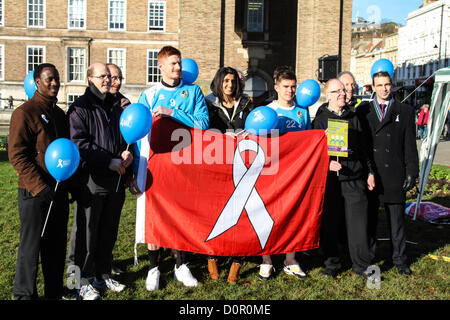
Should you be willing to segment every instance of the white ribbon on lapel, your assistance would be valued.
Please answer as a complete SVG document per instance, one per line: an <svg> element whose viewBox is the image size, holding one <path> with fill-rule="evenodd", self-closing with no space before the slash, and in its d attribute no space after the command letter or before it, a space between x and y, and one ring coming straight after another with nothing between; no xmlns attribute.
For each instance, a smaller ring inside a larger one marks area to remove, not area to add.
<svg viewBox="0 0 450 320"><path fill-rule="evenodd" d="M238 144L234 154L233 169L233 180L235 189L221 213L206 241L208 241L220 235L237 224L244 208L259 240L262 249L263 251L271 232L274 222L272 218L266 209L263 201L255 188L256 183L264 166L266 160L264 151L254 140L241 140ZM256 157L248 169L241 156L241 152L249 150L256 152Z"/></svg>

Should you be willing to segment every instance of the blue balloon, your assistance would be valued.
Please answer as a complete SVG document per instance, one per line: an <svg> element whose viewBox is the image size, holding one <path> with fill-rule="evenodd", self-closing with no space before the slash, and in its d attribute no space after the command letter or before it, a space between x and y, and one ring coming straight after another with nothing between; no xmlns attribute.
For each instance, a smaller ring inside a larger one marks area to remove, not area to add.
<svg viewBox="0 0 450 320"><path fill-rule="evenodd" d="M296 100L298 105L304 108L306 108L312 105L317 102L320 97L321 91L320 86L317 81L310 79L304 81L297 87L296 94Z"/></svg>
<svg viewBox="0 0 450 320"><path fill-rule="evenodd" d="M381 72L386 72L391 76L389 77L393 78L394 72L394 67L391 61L387 59L383 58L383 59L376 60L372 66L371 71L371 78L373 79L374 74Z"/></svg>
<svg viewBox="0 0 450 320"><path fill-rule="evenodd" d="M152 116L149 109L145 105L141 103L133 103L124 109L120 117L119 125L121 133L125 140L129 144L134 143L141 139L149 133L151 129L152 123Z"/></svg>
<svg viewBox="0 0 450 320"><path fill-rule="evenodd" d="M199 69L197 64L193 59L187 58L183 58L181 62L182 62L182 72L183 82L190 84L194 83L195 82L197 78L199 73Z"/></svg>
<svg viewBox="0 0 450 320"><path fill-rule="evenodd" d="M78 167L80 159L80 155L78 149L74 143L70 140L65 138L60 138L53 141L47 148L45 155L45 164L49 173L54 177L57 182L66 180L74 174Z"/></svg>
<svg viewBox="0 0 450 320"><path fill-rule="evenodd" d="M278 116L275 110L267 106L261 106L252 110L248 115L245 122L245 130L253 134L265 134L270 133L270 131L277 128L278 122Z"/></svg>
<svg viewBox="0 0 450 320"><path fill-rule="evenodd" d="M24 88L25 92L29 99L33 96L37 88L36 87L35 81L34 78L34 70L31 70L26 76L24 80Z"/></svg>

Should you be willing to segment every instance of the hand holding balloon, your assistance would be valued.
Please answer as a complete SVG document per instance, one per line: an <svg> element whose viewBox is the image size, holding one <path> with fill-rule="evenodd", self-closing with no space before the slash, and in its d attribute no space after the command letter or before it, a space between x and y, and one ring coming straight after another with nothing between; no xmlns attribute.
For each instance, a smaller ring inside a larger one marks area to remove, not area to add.
<svg viewBox="0 0 450 320"><path fill-rule="evenodd" d="M125 151L123 151L121 155L122 161L121 163L122 165L125 169L129 167L132 164L133 160L133 156L131 152L127 150Z"/></svg>

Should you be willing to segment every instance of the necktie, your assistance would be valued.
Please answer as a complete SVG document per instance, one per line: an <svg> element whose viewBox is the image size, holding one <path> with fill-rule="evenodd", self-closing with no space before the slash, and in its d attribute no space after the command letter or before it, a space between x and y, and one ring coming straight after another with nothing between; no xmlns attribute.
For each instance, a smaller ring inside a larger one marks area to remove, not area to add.
<svg viewBox="0 0 450 320"><path fill-rule="evenodd" d="M386 104L380 104L381 111L382 113L382 117L384 117L385 116Z"/></svg>

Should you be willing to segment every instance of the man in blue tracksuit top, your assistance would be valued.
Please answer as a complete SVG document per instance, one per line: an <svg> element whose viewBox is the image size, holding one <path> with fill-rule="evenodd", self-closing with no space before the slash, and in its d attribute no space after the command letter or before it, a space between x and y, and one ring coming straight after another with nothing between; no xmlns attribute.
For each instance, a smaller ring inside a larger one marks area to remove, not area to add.
<svg viewBox="0 0 450 320"><path fill-rule="evenodd" d="M307 108L301 108L295 101L296 85L297 81L295 73L290 66L280 66L275 69L274 74L274 88L277 93L277 99L271 102L268 106L276 111L278 116L278 123L277 128L280 133L307 130L311 129L311 124L309 112ZM305 278L307 275L301 268L295 257L295 252L286 253L283 270L286 274L301 278ZM269 255L263 255L260 267L259 277L263 280L268 280L272 275L273 266L271 256Z"/></svg>
<svg viewBox="0 0 450 320"><path fill-rule="evenodd" d="M154 86L144 91L139 98L139 102L147 106L152 113L152 117L163 116L170 116L175 120L188 126L206 130L209 126L209 118L207 106L202 92L199 85L184 83L182 77L181 54L179 50L170 46L166 46L161 49L158 54L158 67L161 71L162 77L161 82ZM137 169L137 177L130 188L131 193L139 193L137 204L137 220L145 216L145 212L148 208L145 207L145 195L143 192L146 181L149 145L149 136L146 136L137 143L138 151L140 155L138 163L134 162ZM150 292L159 288L159 282L160 272L158 267L160 247L154 244L148 244L148 255L150 264L146 282L146 289ZM197 281L192 275L186 264L186 252L177 250L176 263L174 273L175 279L182 282L185 286L192 287L197 286ZM140 230L136 230L136 243L144 242L143 235Z"/></svg>

